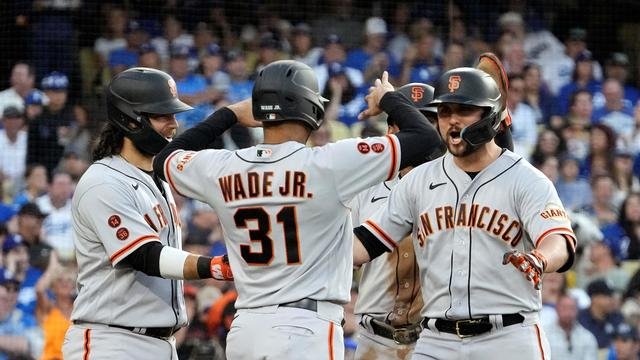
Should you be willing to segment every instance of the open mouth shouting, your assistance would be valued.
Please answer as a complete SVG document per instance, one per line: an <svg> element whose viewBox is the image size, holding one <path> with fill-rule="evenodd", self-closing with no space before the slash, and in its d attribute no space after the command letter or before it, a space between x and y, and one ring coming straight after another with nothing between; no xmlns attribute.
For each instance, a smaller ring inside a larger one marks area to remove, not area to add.
<svg viewBox="0 0 640 360"><path fill-rule="evenodd" d="M461 131L459 130L450 130L448 135L449 141L452 145L457 145L461 143L462 143L462 138L460 137Z"/></svg>

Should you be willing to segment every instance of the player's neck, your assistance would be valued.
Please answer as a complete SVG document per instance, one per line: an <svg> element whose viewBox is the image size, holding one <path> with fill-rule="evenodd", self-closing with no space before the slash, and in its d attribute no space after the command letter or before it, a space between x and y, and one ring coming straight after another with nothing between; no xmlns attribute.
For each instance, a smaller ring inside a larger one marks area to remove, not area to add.
<svg viewBox="0 0 640 360"><path fill-rule="evenodd" d="M454 157L454 163L462 170L466 172L477 172L481 171L489 165L499 157L501 153L501 149L492 141L483 145L476 151L464 157Z"/></svg>
<svg viewBox="0 0 640 360"><path fill-rule="evenodd" d="M310 130L305 126L300 123L294 122L283 122L278 124L271 124L264 127L264 144L279 144L290 141L296 141L305 145L310 134Z"/></svg>
<svg viewBox="0 0 640 360"><path fill-rule="evenodd" d="M144 154L139 151L133 144L129 139L125 138L123 145L122 150L119 155L126 161L144 171L148 171L149 172L153 170L152 161L153 157Z"/></svg>

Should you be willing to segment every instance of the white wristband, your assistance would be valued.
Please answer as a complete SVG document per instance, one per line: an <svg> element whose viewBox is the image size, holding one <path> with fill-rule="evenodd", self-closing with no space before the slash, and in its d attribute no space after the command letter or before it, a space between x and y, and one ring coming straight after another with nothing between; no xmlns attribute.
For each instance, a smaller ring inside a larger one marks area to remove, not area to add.
<svg viewBox="0 0 640 360"><path fill-rule="evenodd" d="M160 253L159 266L160 275L164 278L175 279L179 280L184 279L184 267L186 258L191 254L182 250L167 246L164 246Z"/></svg>

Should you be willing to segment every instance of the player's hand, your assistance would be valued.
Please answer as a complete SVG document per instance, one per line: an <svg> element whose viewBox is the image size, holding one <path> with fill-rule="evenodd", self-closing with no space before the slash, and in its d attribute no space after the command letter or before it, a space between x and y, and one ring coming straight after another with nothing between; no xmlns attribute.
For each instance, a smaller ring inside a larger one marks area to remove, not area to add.
<svg viewBox="0 0 640 360"><path fill-rule="evenodd" d="M395 90L392 84L388 80L389 76L387 71L384 71L381 78L375 80L374 86L370 87L369 92L365 99L367 103L367 108L357 116L359 120L363 120L372 116L376 116L382 112L382 110L379 106L381 100L384 95L388 92Z"/></svg>
<svg viewBox="0 0 640 360"><path fill-rule="evenodd" d="M228 255L224 254L226 255L213 257L210 263L210 269L212 277L217 280L228 281L232 281L234 280L232 271L229 262Z"/></svg>
<svg viewBox="0 0 640 360"><path fill-rule="evenodd" d="M540 289L543 274L547 264L545 257L540 252L536 250L526 253L516 250L512 250L504 254L503 259L503 265L510 263L525 275L526 279L532 282L536 290Z"/></svg>
<svg viewBox="0 0 640 360"><path fill-rule="evenodd" d="M233 111L237 118L239 124L245 127L261 127L262 123L256 120L253 115L252 108L252 102L251 98L249 98L233 104L229 105L227 108Z"/></svg>

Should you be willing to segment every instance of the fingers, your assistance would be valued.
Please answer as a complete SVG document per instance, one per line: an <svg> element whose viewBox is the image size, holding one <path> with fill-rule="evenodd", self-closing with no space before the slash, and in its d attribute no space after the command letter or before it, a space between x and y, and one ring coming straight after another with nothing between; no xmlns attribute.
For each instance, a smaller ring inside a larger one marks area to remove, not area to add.
<svg viewBox="0 0 640 360"><path fill-rule="evenodd" d="M387 71L384 71L382 75L382 83L389 83L389 79L388 81L389 75Z"/></svg>

